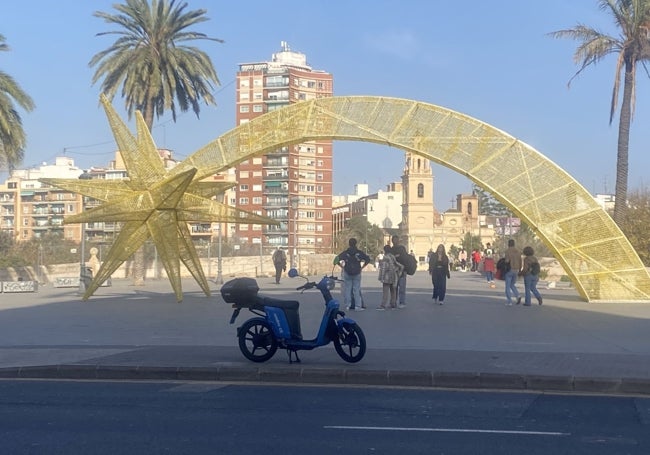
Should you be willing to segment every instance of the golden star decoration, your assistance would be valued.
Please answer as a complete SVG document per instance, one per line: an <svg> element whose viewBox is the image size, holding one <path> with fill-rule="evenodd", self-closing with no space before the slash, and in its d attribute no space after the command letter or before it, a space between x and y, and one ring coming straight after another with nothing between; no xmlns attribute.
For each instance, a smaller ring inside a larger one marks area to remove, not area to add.
<svg viewBox="0 0 650 455"><path fill-rule="evenodd" d="M137 138L133 135L119 117L106 96L102 94L101 101L126 168L129 178L117 181L42 178L41 182L99 200L104 204L79 214L66 217L65 223L110 222L120 222L124 223L118 236L108 252L105 260L83 296L85 301L150 237L154 243L178 301L182 301L182 294L180 262L184 264L206 295L210 296L210 290L191 237L187 223L204 222L226 222L231 223L280 224L273 219L237 209L210 199L234 185L232 182L205 182L196 178L205 174L204 169L194 167L187 162L191 156L179 164L181 171L171 172L165 169L156 146L140 112L136 111Z"/></svg>

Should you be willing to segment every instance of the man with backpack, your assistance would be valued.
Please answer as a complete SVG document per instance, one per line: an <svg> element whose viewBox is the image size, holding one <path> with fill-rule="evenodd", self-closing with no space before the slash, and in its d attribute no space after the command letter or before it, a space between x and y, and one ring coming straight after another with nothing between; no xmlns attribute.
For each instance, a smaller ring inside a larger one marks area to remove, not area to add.
<svg viewBox="0 0 650 455"><path fill-rule="evenodd" d="M357 240L354 238L350 238L348 243L349 247L338 255L338 265L342 267L342 274L344 282L344 301L347 309L351 310L362 311L365 309L361 295L361 272L370 261L369 256L357 248ZM359 302L359 306L355 305Z"/></svg>

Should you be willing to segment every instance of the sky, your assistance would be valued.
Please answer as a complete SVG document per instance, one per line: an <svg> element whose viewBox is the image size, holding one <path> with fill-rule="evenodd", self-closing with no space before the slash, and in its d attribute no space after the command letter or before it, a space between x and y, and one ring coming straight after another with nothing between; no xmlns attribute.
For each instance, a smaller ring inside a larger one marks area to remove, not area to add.
<svg viewBox="0 0 650 455"><path fill-rule="evenodd" d="M239 63L268 61L285 40L292 50L304 53L311 67L333 73L335 96L369 95L403 98L433 104L466 114L496 127L531 146L564 169L592 193L614 193L618 116L610 126L609 113L616 61L613 56L586 70L568 87L567 83L578 68L572 60L576 42L551 38L548 33L583 23L610 34L618 34L610 16L599 9L596 0L497 1L467 0L461 3L439 0L339 0L222 2L214 0L187 0L188 9L206 9L209 20L194 28L225 43L202 41L195 43L211 57L222 84L215 88L217 106L202 105L199 119L191 112L178 115L175 124L168 115L155 120L152 133L157 146L172 149L176 159L183 159L235 126L235 78ZM0 29L12 51L0 53L0 70L10 74L33 99L37 108L30 113L20 112L28 139L23 168L53 163L56 156L70 156L80 168L105 166L114 158L115 143L99 101L100 84L91 85L94 70L87 65L91 58L114 43L115 36L95 36L117 28L93 16L94 11L114 12L115 0L27 0L3 4ZM334 145L334 194L352 194L355 183L367 183L372 193L401 178L405 157L401 150L370 143L337 141ZM647 187L650 164L650 114L649 79L641 68L637 74L636 109L631 131L629 189ZM438 164L434 165L434 203L439 211L448 210L457 194L472 192L470 180ZM127 118L121 98L115 97L114 105L134 132L134 120Z"/></svg>

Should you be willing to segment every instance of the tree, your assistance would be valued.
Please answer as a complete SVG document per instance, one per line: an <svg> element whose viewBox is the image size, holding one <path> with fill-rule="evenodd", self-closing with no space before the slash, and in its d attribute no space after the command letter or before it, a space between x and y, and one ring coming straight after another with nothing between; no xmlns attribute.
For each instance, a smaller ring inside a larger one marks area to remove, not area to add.
<svg viewBox="0 0 650 455"><path fill-rule="evenodd" d="M650 0L599 0L600 9L611 14L619 30L619 36L610 36L590 27L580 24L571 29L560 30L549 34L555 38L568 38L576 40L579 44L574 54L574 61L581 67L570 80L569 83L588 67L597 63L610 54L617 55L616 71L610 109L609 123L612 124L619 101L619 89L623 73L623 90L618 129L617 163L615 193L614 221L620 225L624 220L627 195L628 173L628 160L630 128L635 102L637 63L650 59Z"/></svg>
<svg viewBox="0 0 650 455"><path fill-rule="evenodd" d="M98 33L97 36L115 35L119 37L109 48L93 56L88 66L97 68L92 80L93 84L102 79L101 90L112 100L121 85L129 118L135 109L141 111L146 124L151 131L154 113L160 118L166 110L170 110L174 121L176 120L176 102L182 113L191 108L199 118L201 100L210 105L216 104L211 90L220 83L209 55L193 46L182 44L189 41L204 40L223 42L219 39L209 37L205 34L187 30L191 27L208 20L205 15L208 11L201 9L184 12L188 3L177 4L175 0L148 0L126 0L126 4L117 4L113 6L120 14L111 14L98 11L93 14L108 23L120 26L121 30Z"/></svg>
<svg viewBox="0 0 650 455"><path fill-rule="evenodd" d="M510 210L504 205L498 201L489 193L482 188L475 184L473 186L473 193L477 195L479 208L479 214L482 215L504 217L512 216Z"/></svg>
<svg viewBox="0 0 650 455"><path fill-rule="evenodd" d="M17 106L28 112L32 111L35 106L31 98L16 82L11 76L0 70L0 168L6 167L11 171L22 162L24 155L24 148L26 145L26 135L23 129L21 117L17 109ZM0 51L7 51L11 48L5 43L5 37L0 34Z"/></svg>
<svg viewBox="0 0 650 455"><path fill-rule="evenodd" d="M204 9L186 11L187 2L179 4L172 0L127 0L125 4L113 5L120 14L112 14L98 11L93 14L108 23L120 26L119 30L100 33L96 35L118 35L117 40L107 49L95 55L89 63L89 67L97 67L92 80L93 84L102 79L101 89L111 101L120 87L130 119L135 109L140 111L147 126L151 132L154 114L159 118L167 109L171 111L173 120L176 121L177 103L182 113L191 108L199 118L201 99L208 105L216 105L212 92L214 86L219 85L219 79L209 56L198 48L183 43L196 40L223 41L188 29L207 20ZM134 257L134 284L144 285L144 254L141 247Z"/></svg>
<svg viewBox="0 0 650 455"><path fill-rule="evenodd" d="M646 188L637 190L630 193L628 200L628 208L625 212L624 219L620 226L622 230L639 256L639 257L646 266L650 266L650 238L647 233L650 222L650 191Z"/></svg>

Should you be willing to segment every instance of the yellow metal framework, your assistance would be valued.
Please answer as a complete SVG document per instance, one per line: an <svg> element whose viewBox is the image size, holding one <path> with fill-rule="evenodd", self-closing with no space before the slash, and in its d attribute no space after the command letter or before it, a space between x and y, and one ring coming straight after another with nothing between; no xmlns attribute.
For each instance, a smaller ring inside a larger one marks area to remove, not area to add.
<svg viewBox="0 0 650 455"><path fill-rule="evenodd" d="M130 258L147 239L152 238L178 301L182 300L180 265L181 260L207 296L210 290L188 228L188 223L216 221L232 223L279 224L276 220L240 210L217 202L212 197L230 187L233 183L217 182L203 182L195 167L185 167L181 172L170 172L164 167L152 138L140 112L136 112L137 138L132 134L121 120L106 97L102 96L101 100L128 173L128 179L119 181L63 179L40 179L45 183L88 196L103 202L100 206L65 219L65 223L106 222L120 221L124 223L117 238L107 253L106 258L84 294L84 300L88 299L112 274L123 262Z"/></svg>
<svg viewBox="0 0 650 455"><path fill-rule="evenodd" d="M117 143L125 161L129 179L123 182L41 179L48 183L104 201L101 206L70 218L65 222L122 221L125 225L83 298L87 299L149 237L154 241L178 300L182 299L179 267L181 260L208 296L209 289L187 227L188 222L211 221L268 224L278 224L275 220L234 209L215 202L210 197L224 190L223 185L207 183L202 180L246 160L284 146L311 140L324 139L363 141L387 145L414 153L458 172L484 188L526 222L555 254L572 280L581 296L588 301L650 300L650 276L627 239L613 221L586 190L566 172L528 145L488 124L449 109L410 100L381 97L330 97L294 104L259 117L230 131L203 147L170 170L163 168L154 143L140 113L136 111L137 137L133 136L117 115L106 98L101 98Z"/></svg>
<svg viewBox="0 0 650 455"><path fill-rule="evenodd" d="M555 254L583 298L588 301L637 301L650 299L650 276L624 234L588 192L565 171L530 146L494 127L466 115L441 107L410 100L381 97L330 97L294 104L259 117L228 132L194 153L169 173L180 175L192 169L197 170L193 180L201 179L246 160L283 146L310 140L325 139L363 141L387 145L414 153L458 172L488 191L529 225Z"/></svg>

